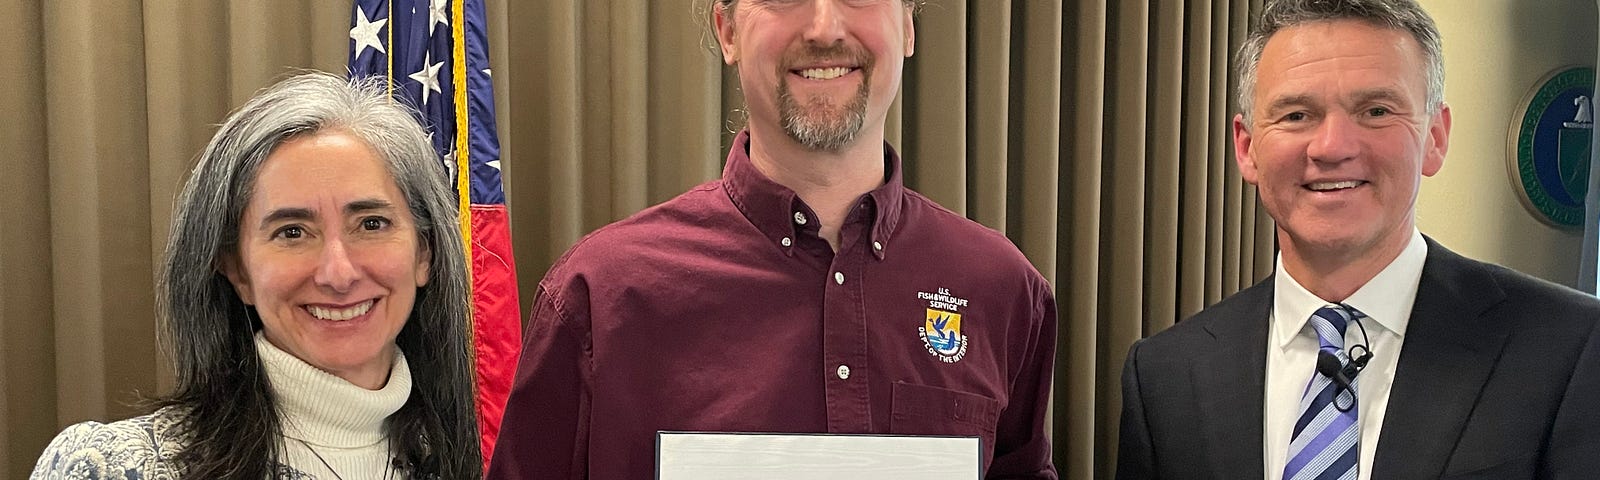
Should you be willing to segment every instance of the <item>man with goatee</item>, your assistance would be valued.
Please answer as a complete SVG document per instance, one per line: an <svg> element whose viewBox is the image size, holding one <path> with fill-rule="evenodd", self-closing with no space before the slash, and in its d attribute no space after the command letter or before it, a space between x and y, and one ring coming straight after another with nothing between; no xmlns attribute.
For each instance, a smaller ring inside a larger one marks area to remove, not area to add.
<svg viewBox="0 0 1600 480"><path fill-rule="evenodd" d="M540 284L489 478L652 479L657 430L693 431L965 435L981 437L983 469L990 478L1056 478L1044 423L1050 389L1056 318L1052 288L1004 236L941 207L902 185L901 159L883 138L887 112L900 86L903 64L913 51L915 2L908 0L713 0L708 9L724 61L738 71L749 120L732 145L722 177L592 233L557 261Z"/></svg>

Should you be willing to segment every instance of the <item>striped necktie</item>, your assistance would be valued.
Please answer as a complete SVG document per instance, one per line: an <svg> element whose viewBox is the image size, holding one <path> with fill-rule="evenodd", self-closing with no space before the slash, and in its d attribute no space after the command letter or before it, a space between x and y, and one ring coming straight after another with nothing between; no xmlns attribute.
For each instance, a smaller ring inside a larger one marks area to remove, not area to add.
<svg viewBox="0 0 1600 480"><path fill-rule="evenodd" d="M1355 392L1356 386L1352 383L1348 389L1342 388L1325 375L1314 371L1299 404L1299 417L1295 423L1283 480L1353 480L1357 478L1359 427ZM1351 318L1361 316L1360 312L1343 305L1328 305L1316 311L1310 321L1318 336L1321 351L1335 355L1342 367L1351 361L1344 347L1344 333Z"/></svg>

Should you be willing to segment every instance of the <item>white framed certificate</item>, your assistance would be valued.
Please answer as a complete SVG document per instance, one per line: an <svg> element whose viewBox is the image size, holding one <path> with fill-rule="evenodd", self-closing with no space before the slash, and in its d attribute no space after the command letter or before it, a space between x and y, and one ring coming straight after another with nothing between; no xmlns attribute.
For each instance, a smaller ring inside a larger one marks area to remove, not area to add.
<svg viewBox="0 0 1600 480"><path fill-rule="evenodd" d="M981 440L974 436L927 436L893 435L695 432L660 431L657 435L657 480L794 479L798 480L859 478L925 480L975 480L981 477Z"/></svg>

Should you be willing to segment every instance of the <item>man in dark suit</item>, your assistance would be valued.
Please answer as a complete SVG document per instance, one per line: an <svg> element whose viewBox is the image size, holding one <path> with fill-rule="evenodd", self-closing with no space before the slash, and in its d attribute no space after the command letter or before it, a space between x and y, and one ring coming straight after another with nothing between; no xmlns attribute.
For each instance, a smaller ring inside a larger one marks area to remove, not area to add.
<svg viewBox="0 0 1600 480"><path fill-rule="evenodd" d="M1600 478L1600 300L1514 271L1461 257L1416 231L1414 207L1419 182L1442 168L1450 131L1450 109L1444 102L1440 38L1431 18L1411 0L1281 0L1266 5L1261 22L1239 51L1241 112L1232 123L1238 166L1276 222L1280 252L1273 276L1132 347L1126 364L1118 472L1119 479L1225 479Z"/></svg>

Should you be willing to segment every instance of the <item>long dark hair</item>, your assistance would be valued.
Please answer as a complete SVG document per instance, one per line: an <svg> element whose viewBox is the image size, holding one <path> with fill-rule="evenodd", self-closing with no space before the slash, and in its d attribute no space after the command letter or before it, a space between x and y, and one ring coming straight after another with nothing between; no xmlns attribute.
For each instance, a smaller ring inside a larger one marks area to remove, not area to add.
<svg viewBox="0 0 1600 480"><path fill-rule="evenodd" d="M388 98L385 84L380 80L347 80L324 73L304 73L263 90L230 115L206 147L178 198L158 285L157 304L163 347L175 361L176 385L174 393L155 404L178 411L175 435L187 445L177 459L186 478L270 478L278 467L282 431L273 393L254 345L254 334L261 326L218 268L224 255L237 254L239 221L249 201L258 169L275 147L295 137L335 130L359 137L383 159L415 219L421 246L431 249L430 279L418 291L415 306L396 340L412 371L413 385L409 400L387 421L396 456L412 478L478 479L483 473L474 404L466 266L453 192L444 184L445 169L410 111Z"/></svg>

